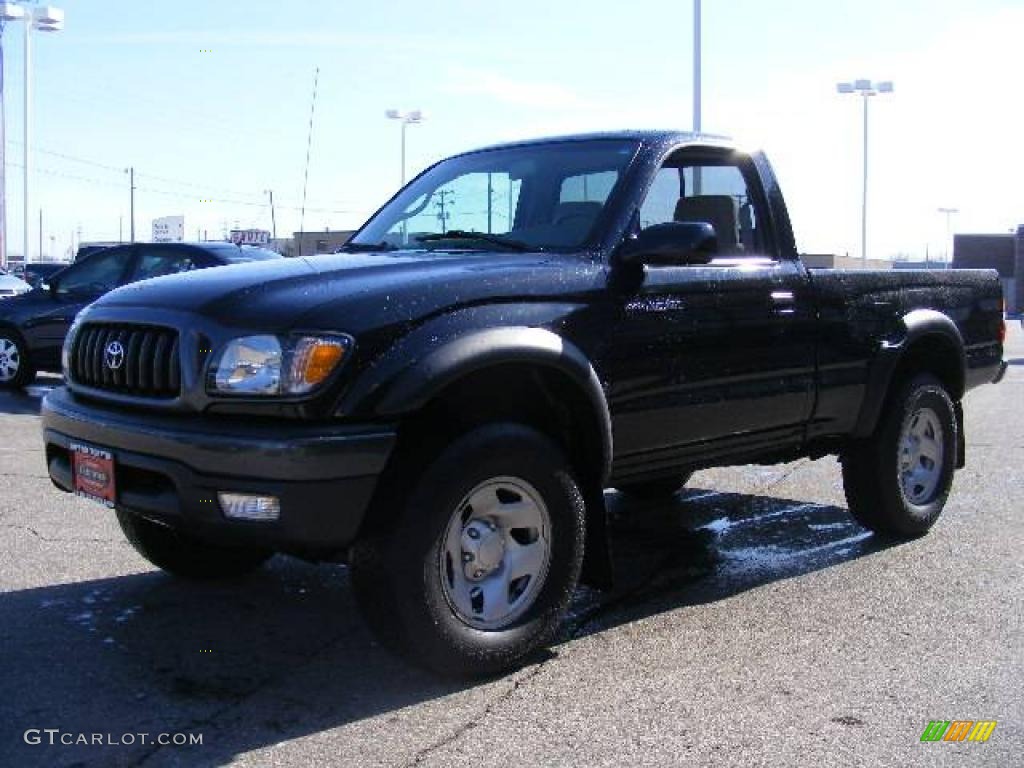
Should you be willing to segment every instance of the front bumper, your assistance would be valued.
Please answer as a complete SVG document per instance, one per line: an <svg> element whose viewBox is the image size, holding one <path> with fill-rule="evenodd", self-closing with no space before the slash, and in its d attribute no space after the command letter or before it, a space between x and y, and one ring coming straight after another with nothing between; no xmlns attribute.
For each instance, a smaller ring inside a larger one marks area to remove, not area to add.
<svg viewBox="0 0 1024 768"><path fill-rule="evenodd" d="M256 422L218 417L172 415L117 409L82 400L62 388L50 392L43 401L41 414L50 480L61 490L72 492L70 443L82 442L114 452L117 505L201 537L224 543L253 544L302 553L328 552L344 547L354 540L397 436L389 426L347 426L269 421ZM281 518L273 522L253 522L228 519L222 513L216 496L219 491L272 495L280 498Z"/></svg>

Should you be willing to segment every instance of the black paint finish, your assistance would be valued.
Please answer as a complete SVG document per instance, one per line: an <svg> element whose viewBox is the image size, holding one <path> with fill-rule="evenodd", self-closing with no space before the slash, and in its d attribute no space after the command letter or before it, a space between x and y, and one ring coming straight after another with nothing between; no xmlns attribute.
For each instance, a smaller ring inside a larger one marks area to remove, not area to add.
<svg viewBox="0 0 1024 768"><path fill-rule="evenodd" d="M602 466L589 468L605 484L677 473L682 469L745 461L772 461L836 451L850 438L871 433L891 384L909 361L942 375L957 399L968 388L995 379L1001 368L1001 287L993 271L917 272L852 272L806 269L799 260L786 206L770 166L762 154L745 155L723 142L673 132L625 132L611 138L636 141L637 151L579 252L439 251L378 250L254 264L143 282L111 292L86 310L89 322L144 323L177 328L181 341L182 393L161 401L85 388L73 381L43 404L48 441L58 446L69 437L94 438L99 443L159 460L186 461L190 443L171 449L177 422L191 434L228 435L258 465L278 455L281 448L234 431L240 421L330 433L340 425L371 429L399 425L449 386L493 366L514 364L560 374L583 407ZM616 258L619 247L636 231L639 208L660 164L678 152L744 163L765 244L762 251L689 265L645 265ZM267 400L216 397L207 393L203 381L213 353L234 336L256 333L285 333L340 331L357 340L350 358L328 384L307 397ZM107 422L113 409L121 409L132 422L130 440ZM166 425L151 442L138 436L149 421ZM297 441L288 456L297 467L311 447ZM241 482L256 481L258 473L227 473ZM208 452L209 472L219 472L217 455ZM575 143L609 136L561 138Z"/></svg>

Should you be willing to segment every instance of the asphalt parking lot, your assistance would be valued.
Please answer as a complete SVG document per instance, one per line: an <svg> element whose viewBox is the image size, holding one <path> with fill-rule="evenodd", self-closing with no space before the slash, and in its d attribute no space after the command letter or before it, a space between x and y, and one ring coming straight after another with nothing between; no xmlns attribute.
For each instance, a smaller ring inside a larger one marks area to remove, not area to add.
<svg viewBox="0 0 1024 768"><path fill-rule="evenodd" d="M1019 765L1024 735L1024 558L1024 472L1024 336L1014 322L1005 355L1012 363L1004 383L972 392L966 403L968 456L944 515L930 535L898 546L880 542L848 517L835 459L700 472L670 506L645 507L610 493L620 585L609 595L581 590L561 641L546 656L504 678L477 684L452 684L409 667L378 648L355 613L346 569L277 558L253 578L208 587L178 582L152 569L125 543L111 513L53 489L46 476L38 420L39 395L55 378L29 394L0 394L0 765L434 765L733 765L738 766ZM28 729L56 729L69 734L202 734L201 746L77 745L25 744ZM985 744L919 742L928 720L998 720Z"/></svg>

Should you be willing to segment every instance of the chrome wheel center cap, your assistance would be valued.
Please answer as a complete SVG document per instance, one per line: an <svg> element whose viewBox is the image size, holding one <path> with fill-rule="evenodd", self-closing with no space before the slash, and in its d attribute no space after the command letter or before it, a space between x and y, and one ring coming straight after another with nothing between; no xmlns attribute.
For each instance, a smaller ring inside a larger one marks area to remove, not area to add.
<svg viewBox="0 0 1024 768"><path fill-rule="evenodd" d="M461 539L465 576L472 581L480 581L501 566L505 552L504 537L493 523L485 520L473 519L464 528Z"/></svg>

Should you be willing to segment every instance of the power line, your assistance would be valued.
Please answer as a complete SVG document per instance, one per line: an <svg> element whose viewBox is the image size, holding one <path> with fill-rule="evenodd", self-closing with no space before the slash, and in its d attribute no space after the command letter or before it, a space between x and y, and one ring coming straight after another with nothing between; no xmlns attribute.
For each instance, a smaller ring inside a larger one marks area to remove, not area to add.
<svg viewBox="0 0 1024 768"><path fill-rule="evenodd" d="M144 187L138 186L137 190L159 195L203 202L211 202L249 207L267 207L267 202L263 200L248 200L214 197L148 186ZM107 187L122 188L124 183L44 168L34 168L34 172L38 172L47 176ZM136 176L187 186L198 190L215 189L232 194L247 194L221 188L211 187L138 172ZM37 151L100 167L123 175L124 169L93 162L61 153L39 150ZM359 212L350 208L308 207L304 210L314 213L323 213L346 214ZM295 204L279 203L275 202L275 208L293 211L302 211L302 206ZM23 163L9 162L8 167L24 168Z"/></svg>

